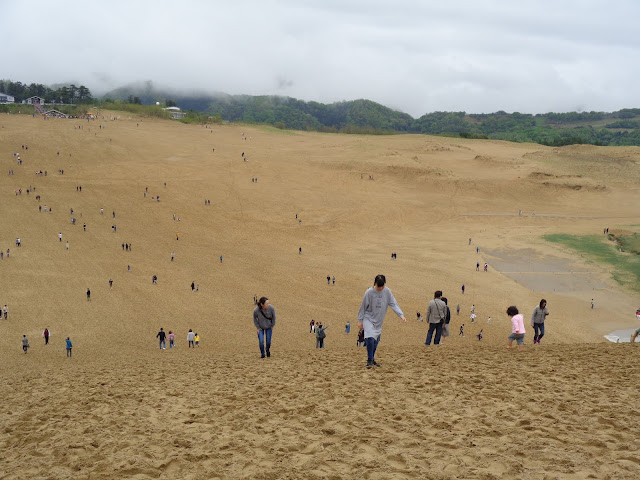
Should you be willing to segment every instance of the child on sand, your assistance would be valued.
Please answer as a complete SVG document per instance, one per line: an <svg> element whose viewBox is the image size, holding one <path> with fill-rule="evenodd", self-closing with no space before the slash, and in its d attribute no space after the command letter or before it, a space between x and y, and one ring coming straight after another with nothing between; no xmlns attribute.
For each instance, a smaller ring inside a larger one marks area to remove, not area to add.
<svg viewBox="0 0 640 480"><path fill-rule="evenodd" d="M464 336L464 324L461 324L459 334L459 336Z"/></svg>
<svg viewBox="0 0 640 480"><path fill-rule="evenodd" d="M171 331L169 331L168 337L169 341L169 346L171 350L174 346L175 340L175 334Z"/></svg>
<svg viewBox="0 0 640 480"><path fill-rule="evenodd" d="M71 358L72 356L72 343L70 339L70 337L67 337L65 341L66 343L66 349L67 357Z"/></svg>
<svg viewBox="0 0 640 480"><path fill-rule="evenodd" d="M29 342L26 336L27 335L23 335L22 342L22 347L25 354L26 354L30 345L29 346Z"/></svg>
<svg viewBox="0 0 640 480"><path fill-rule="evenodd" d="M200 339L200 338L198 334L199 333L195 333L194 337L195 347L199 347Z"/></svg>
<svg viewBox="0 0 640 480"><path fill-rule="evenodd" d="M507 315L511 317L512 325L512 332L508 338L508 348L512 348L512 342L516 339L519 350L523 349L524 345L524 340L525 332L523 315L519 314L518 308L514 306L510 306L507 310Z"/></svg>

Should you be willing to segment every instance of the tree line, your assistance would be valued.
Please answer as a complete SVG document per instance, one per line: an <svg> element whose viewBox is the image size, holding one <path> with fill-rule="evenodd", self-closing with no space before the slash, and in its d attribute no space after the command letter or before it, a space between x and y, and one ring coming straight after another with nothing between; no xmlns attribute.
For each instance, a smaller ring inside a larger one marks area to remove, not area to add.
<svg viewBox="0 0 640 480"><path fill-rule="evenodd" d="M5 93L15 98L15 102L19 103L33 96L43 97L46 103L52 103L75 104L91 103L93 99L91 92L88 88L83 85L77 86L72 84L59 86L58 88L54 89L42 84L34 83L28 84L24 84L20 82L14 82L10 80L0 80L0 92Z"/></svg>
<svg viewBox="0 0 640 480"><path fill-rule="evenodd" d="M613 112L577 112L533 114L500 111L486 114L471 114L464 112L431 112L416 119L405 113L394 110L372 101L363 99L325 104L312 101L308 102L289 97L271 96L185 94L169 93L156 89L151 81L145 82L141 88L122 87L106 94L101 100L93 99L90 91L84 86L65 85L55 89L39 84L27 84L0 80L0 91L16 97L17 102L35 95L45 98L45 102L72 103L78 104L119 101L128 104L146 106L160 101L167 106L178 106L187 112L185 121L194 122L220 121L270 124L281 129L286 129L363 134L385 134L414 133L537 143L554 146L573 144L618 145L640 145L640 108L628 108Z"/></svg>

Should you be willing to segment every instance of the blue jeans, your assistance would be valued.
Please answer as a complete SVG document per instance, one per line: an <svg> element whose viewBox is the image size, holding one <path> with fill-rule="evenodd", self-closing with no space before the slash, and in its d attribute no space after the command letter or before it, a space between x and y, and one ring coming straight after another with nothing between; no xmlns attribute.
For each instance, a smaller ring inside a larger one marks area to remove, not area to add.
<svg viewBox="0 0 640 480"><path fill-rule="evenodd" d="M539 323L541 324L534 323L534 333L535 331L534 337L534 341L538 341L544 336L545 330L544 323Z"/></svg>
<svg viewBox="0 0 640 480"><path fill-rule="evenodd" d="M367 349L367 354L368 360L372 360L371 361L375 359L375 353L377 348L378 342L377 338L369 337L365 339L365 345Z"/></svg>
<svg viewBox="0 0 640 480"><path fill-rule="evenodd" d="M440 342L443 322L438 323L430 323L429 328L426 339L425 345L430 345L432 338L434 330L435 330L435 335L434 344L438 345Z"/></svg>
<svg viewBox="0 0 640 480"><path fill-rule="evenodd" d="M272 334L272 328L267 329L262 329L257 332L259 343L260 352L262 357L266 356L265 355L265 336L266 338L266 354L270 356L270 350Z"/></svg>
<svg viewBox="0 0 640 480"><path fill-rule="evenodd" d="M162 349L163 349L164 346L166 349L166 340L160 340L159 343L159 348Z"/></svg>
<svg viewBox="0 0 640 480"><path fill-rule="evenodd" d="M169 343L170 349L173 348L174 344L174 340L170 340Z"/></svg>

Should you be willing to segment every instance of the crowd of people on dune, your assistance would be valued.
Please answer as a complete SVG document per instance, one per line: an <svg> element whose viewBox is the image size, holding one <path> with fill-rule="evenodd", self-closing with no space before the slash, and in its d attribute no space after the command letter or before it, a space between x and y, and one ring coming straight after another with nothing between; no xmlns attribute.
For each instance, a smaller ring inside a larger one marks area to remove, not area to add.
<svg viewBox="0 0 640 480"><path fill-rule="evenodd" d="M368 288L364 294L357 316L358 322L358 330L356 346L365 346L367 354L366 368L381 367L374 357L380 341L384 319L389 307L406 324L406 319L391 291L386 285L385 275L377 275L374 279L372 287ZM427 321L428 327L425 343L426 346L443 344L446 338L450 336L451 311L446 298L441 290L437 290L427 306L425 315L417 311L417 321ZM256 329L261 359L271 357L272 336L276 321L276 313L268 298L254 296L253 324ZM507 338L508 348L512 348L514 341L520 350L524 347L525 330L524 317L516 306L512 305L506 309L506 315L511 319L511 331ZM546 300L542 299L533 311L530 324L534 331L533 344L540 344L545 334L545 321L549 313ZM315 335L316 348L321 349L325 348L326 331L330 326L311 319L309 332ZM166 350L166 341L169 340L169 350L176 346L174 333L170 330L168 334L161 327L156 336L161 350ZM200 336L190 329L187 335L188 348L197 348L200 344ZM24 354L28 352L30 344L26 334L21 339ZM46 346L50 343L51 331L46 327L42 334ZM67 355L71 359L72 343L68 335L65 340ZM132 252L132 242L124 242L120 244L123 251ZM336 285L336 276L326 275L327 285ZM13 154L19 167L24 163L20 155L17 151ZM471 309L471 324L476 323L475 303ZM6 258L4 252L0 250L0 261L10 257L10 249L6 249ZM1 311L6 321L8 315L8 308L6 304ZM352 325L347 320L344 332L350 334ZM200 290L199 286L191 281L191 291L196 292ZM631 336L632 344L640 333L639 328ZM483 328L475 336L480 342L483 338ZM460 324L459 336L464 336L464 324ZM91 290L86 288L87 301L91 301ZM26 191L27 195L37 188L30 185ZM242 132L241 138L245 141L252 139ZM52 212L51 206L44 204L44 211ZM63 232L58 232L59 243L63 242ZM22 194L22 187L15 190L16 197ZM152 200L159 203L160 195L153 195ZM158 276L154 274L151 282L156 285ZM109 278L109 289L113 291L113 280ZM243 150L241 157L246 163L248 159ZM17 236L16 246L21 247L21 239ZM483 271L488 273L488 264L484 262ZM71 208L72 224L75 225L74 212ZM35 175L43 176L43 170L38 169ZM176 252L171 252L170 261L174 261ZM390 255L392 260L397 260L397 252ZM76 192L82 192L82 186L76 185ZM113 232L118 231L115 222L111 227ZM466 287L463 283L460 293L465 294ZM204 199L205 206L211 206L210 200ZM174 214L173 219L178 222L182 219ZM478 272L481 265L478 260L475 265ZM456 308L456 314L460 315L460 303ZM258 181L258 177L251 177L253 184ZM180 233L176 232L176 241L180 241ZM298 247L298 254L302 256L302 247ZM147 198L148 186L142 195ZM302 222L296 213L296 219L301 226ZM27 151L29 146L22 145L22 150ZM38 194L35 198L39 204L41 198ZM112 210L112 219L116 217L115 210ZM86 231L87 225L83 222L83 230ZM104 214L104 208L100 208L100 214ZM605 228L603 233L608 234L609 229ZM472 245L472 239L468 238L468 244ZM475 247L477 255L480 251L479 247ZM131 265L127 265L127 270L131 272ZM373 176L369 174L369 179L373 181ZM224 260L220 254L220 264ZM591 309L595 305L592 298ZM64 170L60 169L58 173L63 174ZM65 249L69 250L68 240ZM640 321L640 308L637 313ZM37 211L42 212L40 204ZM13 175L13 168L8 174ZM491 323L491 316L486 323Z"/></svg>

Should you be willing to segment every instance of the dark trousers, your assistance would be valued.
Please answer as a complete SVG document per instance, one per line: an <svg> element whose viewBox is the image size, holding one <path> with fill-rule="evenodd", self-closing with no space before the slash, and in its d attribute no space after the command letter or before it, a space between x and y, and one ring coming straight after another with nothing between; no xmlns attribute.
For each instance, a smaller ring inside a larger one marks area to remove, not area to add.
<svg viewBox="0 0 640 480"><path fill-rule="evenodd" d="M365 342L364 342L367 349L367 353L368 359L369 360L373 361L375 358L375 354L377 347L378 343L377 339L372 337L367 337L369 338L365 338Z"/></svg>
<svg viewBox="0 0 640 480"><path fill-rule="evenodd" d="M267 329L262 329L258 331L258 335L259 345L262 358L265 356L265 349L267 356L270 356L270 350L272 334L272 329L271 328ZM266 342L266 348L264 347Z"/></svg>
<svg viewBox="0 0 640 480"><path fill-rule="evenodd" d="M435 330L435 335L434 344L438 345L440 342L442 332L442 328L443 322L437 323L430 323L429 328L426 339L425 345L430 345L433 337L433 333Z"/></svg>
<svg viewBox="0 0 640 480"><path fill-rule="evenodd" d="M544 335L545 331L544 323L539 323L541 324L534 323L534 339L535 341L539 341Z"/></svg>
<svg viewBox="0 0 640 480"><path fill-rule="evenodd" d="M45 337L45 344L48 344L49 342L49 336L45 336L44 339Z"/></svg>

